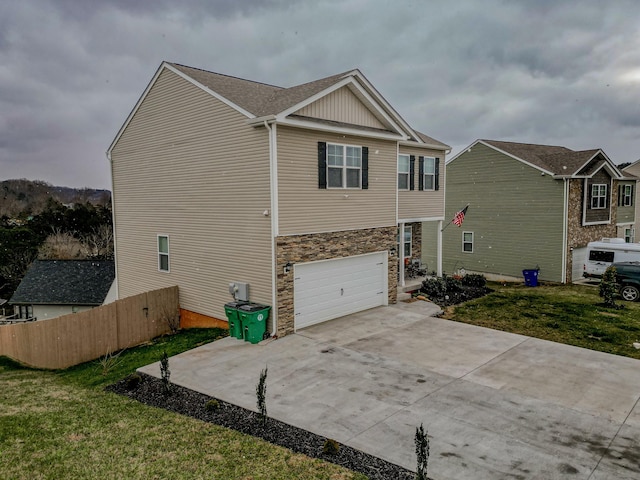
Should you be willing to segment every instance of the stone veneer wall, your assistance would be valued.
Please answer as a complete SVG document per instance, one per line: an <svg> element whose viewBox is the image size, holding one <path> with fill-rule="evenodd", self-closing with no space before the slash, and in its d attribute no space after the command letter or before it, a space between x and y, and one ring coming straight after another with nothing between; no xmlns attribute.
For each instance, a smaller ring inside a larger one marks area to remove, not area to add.
<svg viewBox="0 0 640 480"><path fill-rule="evenodd" d="M417 222L412 224L412 252L411 259L422 259L422 223Z"/></svg>
<svg viewBox="0 0 640 480"><path fill-rule="evenodd" d="M277 335L283 336L294 332L293 269L288 273L284 274L284 268L289 261L293 264L324 260L384 251L396 247L397 226L370 229L310 234L277 237L276 249L277 263L278 314ZM398 259L397 254L392 255L389 251L388 264L388 300L390 304L397 302L397 277Z"/></svg>
<svg viewBox="0 0 640 480"><path fill-rule="evenodd" d="M583 190L583 179L571 179L569 182L569 196L568 219L567 256L566 273L567 283L572 283L572 249L575 248L585 247L589 242L599 240L605 237L617 237L617 232L616 226L617 218L617 181L614 181L610 199L611 203L611 219L609 224L582 226Z"/></svg>

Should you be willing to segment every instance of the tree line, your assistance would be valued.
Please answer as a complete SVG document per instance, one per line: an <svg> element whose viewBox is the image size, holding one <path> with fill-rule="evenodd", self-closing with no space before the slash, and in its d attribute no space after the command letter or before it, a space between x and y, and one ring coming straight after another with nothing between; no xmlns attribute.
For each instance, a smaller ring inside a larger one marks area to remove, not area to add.
<svg viewBox="0 0 640 480"><path fill-rule="evenodd" d="M94 259L98 260L113 259L113 235L111 205L110 200L98 205L89 202L66 205L50 196L37 214L21 211L16 215L0 214L0 298L9 299L17 287L30 265L36 258L45 259Z"/></svg>

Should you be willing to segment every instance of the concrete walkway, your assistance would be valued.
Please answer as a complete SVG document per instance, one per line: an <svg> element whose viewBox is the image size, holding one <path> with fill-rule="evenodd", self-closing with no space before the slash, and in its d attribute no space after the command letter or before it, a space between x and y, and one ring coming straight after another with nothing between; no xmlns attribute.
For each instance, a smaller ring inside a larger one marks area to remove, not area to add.
<svg viewBox="0 0 640 480"><path fill-rule="evenodd" d="M431 447L429 474L433 479L640 479L640 361L435 318L438 306L422 301L373 309L307 328L294 335L256 346L229 337L171 358L172 382L256 411L255 387L262 369L268 365L267 408L272 417L344 443L410 469L415 469L414 434L421 422L429 432ZM139 370L159 377L158 363Z"/></svg>

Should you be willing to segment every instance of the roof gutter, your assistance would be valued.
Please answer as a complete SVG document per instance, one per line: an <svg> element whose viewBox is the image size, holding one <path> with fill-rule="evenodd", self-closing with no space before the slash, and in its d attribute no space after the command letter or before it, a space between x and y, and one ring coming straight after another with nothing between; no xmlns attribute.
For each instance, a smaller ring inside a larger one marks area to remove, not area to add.
<svg viewBox="0 0 640 480"><path fill-rule="evenodd" d="M267 124L267 122L273 123L276 119L276 115L267 115L265 116L258 117L246 119L246 123L251 126L260 126L264 125L266 127L270 130Z"/></svg>
<svg viewBox="0 0 640 480"><path fill-rule="evenodd" d="M425 143L422 143L414 141L402 141L402 140L398 143L403 146L417 147L426 148L445 151L446 155L451 152L451 147L447 145L441 145Z"/></svg>

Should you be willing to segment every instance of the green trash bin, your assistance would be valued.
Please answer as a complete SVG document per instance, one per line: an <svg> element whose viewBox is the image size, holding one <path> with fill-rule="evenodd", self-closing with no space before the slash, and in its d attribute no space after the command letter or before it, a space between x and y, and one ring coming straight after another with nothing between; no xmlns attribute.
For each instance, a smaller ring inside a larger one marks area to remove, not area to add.
<svg viewBox="0 0 640 480"><path fill-rule="evenodd" d="M246 302L228 302L224 307L226 316L228 320L229 326L229 335L238 339L243 339L243 330L241 320L239 316L238 308L241 306L246 304Z"/></svg>
<svg viewBox="0 0 640 480"><path fill-rule="evenodd" d="M238 307L238 311L243 331L244 340L254 344L260 342L264 337L266 330L266 323L269 316L270 306L255 304L249 304Z"/></svg>

